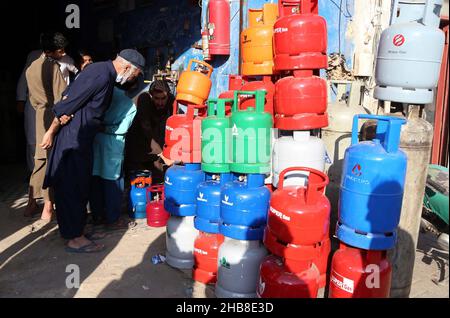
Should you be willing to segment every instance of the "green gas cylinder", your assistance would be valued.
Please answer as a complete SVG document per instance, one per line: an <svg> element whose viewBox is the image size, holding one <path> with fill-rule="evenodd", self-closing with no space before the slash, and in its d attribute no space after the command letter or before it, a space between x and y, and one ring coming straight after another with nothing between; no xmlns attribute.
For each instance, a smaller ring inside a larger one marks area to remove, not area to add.
<svg viewBox="0 0 450 318"><path fill-rule="evenodd" d="M232 162L230 166L231 172L247 174L266 174L270 173L271 167L271 130L273 127L273 120L272 115L264 111L266 91L235 91L231 120L232 146ZM251 97L255 96L256 107L250 107L245 110L238 110L238 106L239 96Z"/></svg>
<svg viewBox="0 0 450 318"><path fill-rule="evenodd" d="M230 154L230 141L231 137L230 122L230 117L225 116L225 108L227 103L233 103L234 99L212 99L208 101L208 117L202 121L202 171L209 173L230 173L230 163L231 159Z"/></svg>

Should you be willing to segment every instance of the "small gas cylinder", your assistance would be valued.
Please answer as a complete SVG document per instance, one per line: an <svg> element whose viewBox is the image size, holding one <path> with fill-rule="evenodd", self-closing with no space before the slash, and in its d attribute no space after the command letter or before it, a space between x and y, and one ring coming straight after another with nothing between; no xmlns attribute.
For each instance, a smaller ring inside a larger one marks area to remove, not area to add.
<svg viewBox="0 0 450 318"><path fill-rule="evenodd" d="M282 259L273 255L266 258L261 265L259 282L257 290L257 296L260 298L317 298L319 287L319 278L320 274L315 264L311 263L310 267L299 273L292 273L286 268Z"/></svg>
<svg viewBox="0 0 450 318"><path fill-rule="evenodd" d="M391 282L391 277L392 269L386 255L386 251L368 251L355 248L342 244L340 248L333 256L330 283L329 298L388 298Z"/></svg>
<svg viewBox="0 0 450 318"><path fill-rule="evenodd" d="M137 219L145 219L147 216L146 212L147 200L147 187L151 186L152 180L150 171L137 171L132 175L131 182L131 188L129 197L129 201L130 217Z"/></svg>
<svg viewBox="0 0 450 318"><path fill-rule="evenodd" d="M265 176L263 175L252 174L244 176L234 175L234 181L228 183L222 188L221 195L221 216L220 233L228 237L240 240L262 240L264 233L264 229L266 225L270 199L270 192L265 186L264 182Z"/></svg>
<svg viewBox="0 0 450 318"><path fill-rule="evenodd" d="M218 234L220 221L221 192L226 183L232 180L232 174L217 174L217 175L206 173L206 181L200 184L197 189L197 212L195 220L195 226L198 230L209 233Z"/></svg>
<svg viewBox="0 0 450 318"><path fill-rule="evenodd" d="M205 175L201 168L201 164L188 164L184 165L175 165L167 170L165 178L165 188L164 186L165 196L164 207L171 215L180 216L195 216L197 208L197 188L199 184L205 180Z"/></svg>
<svg viewBox="0 0 450 318"><path fill-rule="evenodd" d="M196 60L190 60L187 70L182 73L178 82L176 100L182 104L191 105L203 105L208 98L211 90L212 84L211 77L213 70L212 66L204 62ZM194 63L198 66L193 70L191 69Z"/></svg>
<svg viewBox="0 0 450 318"><path fill-rule="evenodd" d="M279 189L273 193L270 204L270 210L267 226L274 235L280 240L287 243L295 245L312 245L322 241L327 237L329 229L330 211L330 204L324 193L325 189L329 181L327 176L322 172L314 169L301 167L293 167L284 170L280 176ZM305 172L309 172L306 186L284 186L285 176L290 171Z"/></svg>
<svg viewBox="0 0 450 318"><path fill-rule="evenodd" d="M194 257L195 263L193 271L193 279L198 282L205 284L215 284L217 280L218 262L218 255L220 247L224 241L224 237L219 234L213 234L202 232L201 231L194 244Z"/></svg>
<svg viewBox="0 0 450 318"><path fill-rule="evenodd" d="M262 9L249 9L248 19L249 23L248 28L242 31L241 36L242 70L242 74L246 76L261 75L273 75L273 26L278 16L278 9L276 4L271 4L265 3Z"/></svg>
<svg viewBox="0 0 450 318"><path fill-rule="evenodd" d="M287 132L283 132L284 136L275 139L273 150L273 186L278 187L280 173L285 169L296 166L312 168L320 171L324 171L325 165L326 151L324 143L321 139L311 135L310 131L295 131L289 135ZM295 185L304 185L308 173L295 173L291 172L286 175L286 180L284 180L284 184L288 186Z"/></svg>
<svg viewBox="0 0 450 318"><path fill-rule="evenodd" d="M309 70L304 71L294 71L294 76L288 76L281 79L276 83L275 88L274 104L275 110L275 127L284 130L309 130L323 128L328 126L327 102L328 98L327 84L325 80L317 76L313 76L313 72Z"/></svg>
<svg viewBox="0 0 450 318"><path fill-rule="evenodd" d="M147 197L148 203L146 208L147 218L147 222L148 226L157 228L166 226L168 220L170 215L164 208L164 185L157 185L147 188ZM153 198L151 197L153 193Z"/></svg>
<svg viewBox="0 0 450 318"><path fill-rule="evenodd" d="M175 101L173 107L173 115L166 121L166 127L164 151L163 153L165 157L174 161L189 163L201 163L201 123L203 119L202 112L205 106L199 105L197 110L194 105L189 105L186 114L178 114L179 103Z"/></svg>
<svg viewBox="0 0 450 318"><path fill-rule="evenodd" d="M230 55L230 5L229 0L210 0L208 3L208 22L207 26L209 33L209 53L212 55Z"/></svg>
<svg viewBox="0 0 450 318"><path fill-rule="evenodd" d="M215 289L215 295L219 298L256 298L256 290L258 282L260 266L262 261L267 255L267 251L264 246L260 241L240 241L225 237L225 241L221 246L219 250L218 270L217 283Z"/></svg>
<svg viewBox="0 0 450 318"><path fill-rule="evenodd" d="M272 81L270 76L263 76L262 80L254 81L250 81L246 83L242 86L240 90L245 91L253 91L262 90L266 92L266 96L264 110L267 113L273 115L274 111L274 100L275 86ZM254 96L248 96L248 97L241 95L239 107L240 110L245 110L249 107L256 107L255 100Z"/></svg>
<svg viewBox="0 0 450 318"><path fill-rule="evenodd" d="M439 29L440 13L443 0L427 0L423 10L423 14L413 21L408 11L415 10L418 4L414 3L409 6L402 6L398 12L394 11L392 25L383 31L380 39L378 51L376 71L375 75L377 84L374 93L374 97L381 100L417 104L425 104L432 103L434 98L434 89L437 85L439 77L445 42L445 33ZM398 6L398 0L395 5Z"/></svg>
<svg viewBox="0 0 450 318"><path fill-rule="evenodd" d="M230 158L231 130L230 117L226 117L225 113L226 103L233 103L233 99L213 99L208 101L208 117L202 121L202 133L201 137L202 151L202 171L209 173L226 173L230 172Z"/></svg>
<svg viewBox="0 0 450 318"><path fill-rule="evenodd" d="M231 119L232 133L232 162L230 166L232 172L248 174L266 174L270 173L271 153L271 132L273 125L273 121L272 116L264 111L265 91L236 91ZM256 104L256 108L250 107L246 110L237 110L239 95L251 95L255 96Z"/></svg>
<svg viewBox="0 0 450 318"><path fill-rule="evenodd" d="M328 62L327 53L327 27L326 20L318 15L311 13L313 5L311 1L299 0L279 0L279 7L280 17L274 25L274 50L275 54L274 59L275 64L274 68L276 71L287 70L309 70L326 68ZM287 15L286 6L288 6L291 14Z"/></svg>
<svg viewBox="0 0 450 318"><path fill-rule="evenodd" d="M166 255L166 262L172 267L180 269L192 269L194 265L194 244L199 233L194 226L194 217L185 217L171 216L167 224L166 239L166 246L167 250Z"/></svg>
<svg viewBox="0 0 450 318"><path fill-rule="evenodd" d="M406 123L405 119L392 117L371 115L358 115L354 117L352 137L352 146L346 150L343 168L339 207L339 219L336 230L336 234L340 241L358 248L374 250L387 250L394 248L397 237L397 229L400 219L407 164L407 158L404 152L399 149L401 126ZM376 137L373 141L366 141L358 143L358 119L372 119L378 121Z"/></svg>

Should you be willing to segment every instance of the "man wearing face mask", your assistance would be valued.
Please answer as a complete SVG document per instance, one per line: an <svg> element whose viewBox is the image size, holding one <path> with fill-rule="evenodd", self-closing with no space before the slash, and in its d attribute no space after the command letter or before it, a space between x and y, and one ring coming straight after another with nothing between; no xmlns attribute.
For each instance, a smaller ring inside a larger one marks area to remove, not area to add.
<svg viewBox="0 0 450 318"><path fill-rule="evenodd" d="M161 80L157 80L152 83L148 92L145 92L140 95L137 104L137 113L133 123L127 135L125 155L126 169L128 173L134 170L151 170L154 183L162 183L164 179L164 165L168 163L159 158L165 142L165 131L167 119L172 115L174 98L166 81Z"/></svg>
<svg viewBox="0 0 450 318"><path fill-rule="evenodd" d="M84 231L87 215L86 207L89 199L90 183L93 166L93 146L94 138L101 129L104 115L111 102L115 82L122 84L134 81L143 71L145 64L145 60L141 54L134 50L127 49L120 52L114 61L95 63L86 68L64 93L63 98L54 108L55 119L42 141L42 148L47 149L52 148L50 155L44 184L44 188L52 186L54 190L57 218L61 235L67 242L66 251L74 253L94 253L104 250L105 246L96 243L86 237Z"/></svg>

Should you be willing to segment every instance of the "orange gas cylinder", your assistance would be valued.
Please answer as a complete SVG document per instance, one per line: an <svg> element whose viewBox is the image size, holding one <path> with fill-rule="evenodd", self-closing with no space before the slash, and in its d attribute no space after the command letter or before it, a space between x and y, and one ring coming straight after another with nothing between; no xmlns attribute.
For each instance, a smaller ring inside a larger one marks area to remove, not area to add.
<svg viewBox="0 0 450 318"><path fill-rule="evenodd" d="M148 203L146 208L147 218L147 223L149 227L153 227L157 228L166 226L169 219L170 215L164 208L164 185L155 185L147 189L147 201Z"/></svg>
<svg viewBox="0 0 450 318"><path fill-rule="evenodd" d="M250 25L241 34L242 74L246 76L263 75L272 75L274 63L273 60L273 27L278 15L278 9L277 4L264 4L263 9L249 9L248 20Z"/></svg>
<svg viewBox="0 0 450 318"><path fill-rule="evenodd" d="M323 128L327 127L329 123L327 111L328 95L328 90L326 81L320 77L314 76L312 71L307 70L305 71L294 71L294 76L285 77L279 80L275 85L274 105L275 113L275 127L284 130L309 130Z"/></svg>
<svg viewBox="0 0 450 318"><path fill-rule="evenodd" d="M249 81L242 86L240 90L245 91L254 91L261 90L266 91L265 108L264 107L265 112L269 113L273 115L274 111L274 100L275 86L272 81L270 76L263 76L262 80L258 81ZM246 97L245 95L240 95L240 101L239 110L245 110L249 107L256 107L255 100L255 96L250 96Z"/></svg>
<svg viewBox="0 0 450 318"><path fill-rule="evenodd" d="M218 261L218 252L220 247L224 241L224 236L220 234L213 234L202 232L201 231L194 244L194 256L195 264L193 270L193 280L206 284L213 284L217 281Z"/></svg>
<svg viewBox="0 0 450 318"><path fill-rule="evenodd" d="M206 115L205 111L206 107L203 105L189 105L186 114L178 114L178 102L175 101L173 107L173 115L167 120L166 124L165 147L164 145L163 155L167 158L178 162L189 163L201 163L201 122Z"/></svg>
<svg viewBox="0 0 450 318"><path fill-rule="evenodd" d="M196 60L191 60L186 71L181 74L177 87L177 93L176 100L182 104L191 105L203 105L208 98L211 90L212 84L211 77L213 70L212 66L204 62ZM195 62L196 66L192 71L192 67Z"/></svg>
<svg viewBox="0 0 450 318"><path fill-rule="evenodd" d="M259 284L257 290L257 296L260 298L317 298L319 287L319 272L315 264L311 262L303 271L296 273L290 272L286 267L282 259L273 255L266 258L261 265Z"/></svg>
<svg viewBox="0 0 450 318"><path fill-rule="evenodd" d="M334 254L332 262L330 283L329 294L329 298L388 298L390 293L392 269L386 255L387 251L370 251L354 248L341 243L340 249Z"/></svg>
<svg viewBox="0 0 450 318"><path fill-rule="evenodd" d="M274 26L274 71L307 69L311 70L316 69L326 68L328 63L327 52L327 25L325 19L316 14L310 13L317 11L312 9L315 1L309 0L280 0L279 5L280 17L276 22Z"/></svg>

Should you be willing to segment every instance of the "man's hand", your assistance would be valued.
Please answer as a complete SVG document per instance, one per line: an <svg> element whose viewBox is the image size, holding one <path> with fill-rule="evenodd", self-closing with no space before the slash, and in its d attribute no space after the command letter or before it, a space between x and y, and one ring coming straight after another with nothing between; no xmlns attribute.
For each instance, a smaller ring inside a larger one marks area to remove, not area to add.
<svg viewBox="0 0 450 318"><path fill-rule="evenodd" d="M52 132L48 131L44 134L44 136L42 142L39 146L46 150L50 149L53 145L54 135Z"/></svg>
<svg viewBox="0 0 450 318"><path fill-rule="evenodd" d="M163 160L165 165L169 166L173 166L174 162L174 161L169 159L165 157L164 157L163 153L161 153L157 156Z"/></svg>
<svg viewBox="0 0 450 318"><path fill-rule="evenodd" d="M18 113L24 113L25 103L24 101L17 101L16 104L16 109Z"/></svg>
<svg viewBox="0 0 450 318"><path fill-rule="evenodd" d="M69 116L68 115L64 115L59 118L59 123L60 121L61 126L65 126L66 125L71 121L74 116L73 115Z"/></svg>

